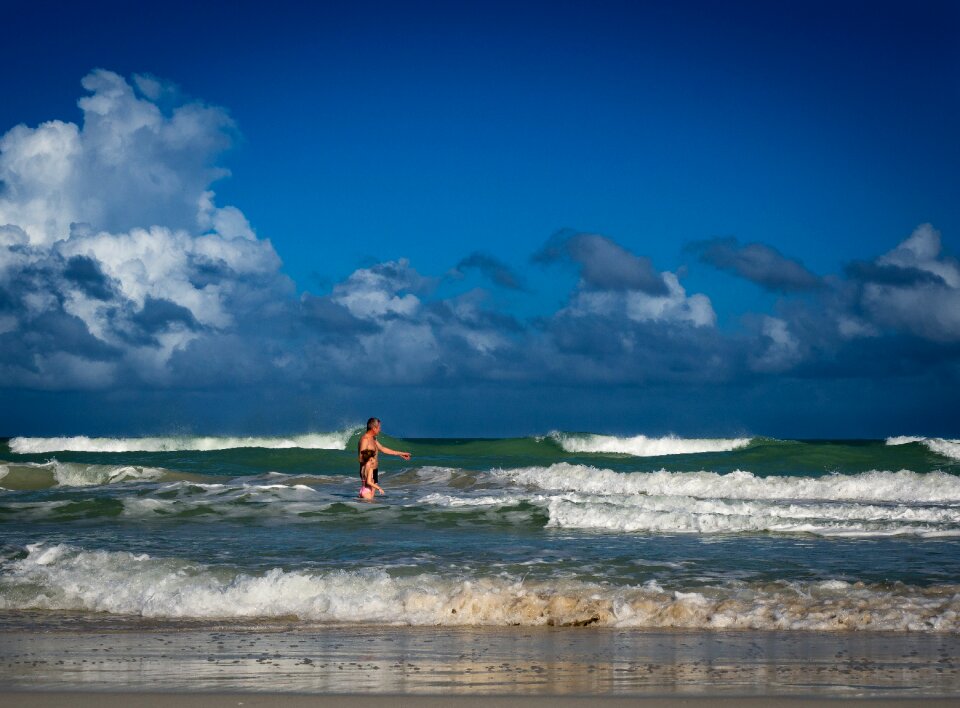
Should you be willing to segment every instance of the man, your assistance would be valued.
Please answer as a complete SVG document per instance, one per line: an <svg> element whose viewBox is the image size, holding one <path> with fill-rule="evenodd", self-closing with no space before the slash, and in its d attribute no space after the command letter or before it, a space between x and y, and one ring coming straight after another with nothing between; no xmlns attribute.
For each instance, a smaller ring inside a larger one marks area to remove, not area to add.
<svg viewBox="0 0 960 708"><path fill-rule="evenodd" d="M373 482L378 485L378 452L382 452L386 454L398 456L405 460L409 460L411 456L410 452L396 451L381 445L377 439L377 435L381 432L381 421L377 418L372 417L367 422L366 432L361 437L358 444L358 456L362 463L364 457L363 453L365 450L372 451L373 455Z"/></svg>

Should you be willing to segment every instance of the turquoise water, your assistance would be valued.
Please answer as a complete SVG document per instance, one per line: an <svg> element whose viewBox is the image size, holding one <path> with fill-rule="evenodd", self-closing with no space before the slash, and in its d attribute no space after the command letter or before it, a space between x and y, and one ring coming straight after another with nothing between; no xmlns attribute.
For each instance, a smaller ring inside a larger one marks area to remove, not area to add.
<svg viewBox="0 0 960 708"><path fill-rule="evenodd" d="M0 609L70 611L221 621L232 618L293 618L304 623L519 625L546 624L766 629L957 631L960 596L960 443L951 440L912 438L872 441L693 440L555 433L534 439L381 439L389 447L411 451L412 461L381 457L381 483L388 493L371 504L357 500L356 430L287 438L15 439L0 443Z"/></svg>

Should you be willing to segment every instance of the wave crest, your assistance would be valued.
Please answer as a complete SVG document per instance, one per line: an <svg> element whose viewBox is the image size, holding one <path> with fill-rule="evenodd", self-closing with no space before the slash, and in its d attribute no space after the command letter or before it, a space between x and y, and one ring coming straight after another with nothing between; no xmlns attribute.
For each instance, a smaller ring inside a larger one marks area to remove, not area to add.
<svg viewBox="0 0 960 708"><path fill-rule="evenodd" d="M594 434L576 434L553 432L548 435L565 451L571 453L616 453L642 457L646 457L731 451L749 445L752 438L710 439L682 438L674 436L652 438L642 435L630 437L622 437Z"/></svg>
<svg viewBox="0 0 960 708"><path fill-rule="evenodd" d="M921 443L933 452L947 458L960 461L960 440L939 438L931 438L912 436L898 436L885 439L888 446L894 446L915 443Z"/></svg>

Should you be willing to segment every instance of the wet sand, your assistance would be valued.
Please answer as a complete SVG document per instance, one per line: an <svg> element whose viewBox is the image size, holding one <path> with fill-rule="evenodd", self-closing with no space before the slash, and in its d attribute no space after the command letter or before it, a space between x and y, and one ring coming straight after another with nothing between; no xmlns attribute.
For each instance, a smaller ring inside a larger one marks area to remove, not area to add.
<svg viewBox="0 0 960 708"><path fill-rule="evenodd" d="M179 693L91 693L69 692L42 693L0 692L0 703L27 708L46 708L69 705L73 708L123 708L134 705L150 708L222 708L279 706L286 708L506 708L521 705L527 708L588 708L599 703L606 708L634 708L639 704L647 708L717 707L722 708L797 708L816 705L861 706L877 706L885 708L951 708L957 704L955 699L846 699L803 697L703 697L695 698L661 697L627 698L588 696L569 697L494 696L490 697L394 695L361 696L357 695L256 694L244 693L191 694Z"/></svg>
<svg viewBox="0 0 960 708"><path fill-rule="evenodd" d="M960 636L944 634L757 632L645 632L598 628L453 628L272 625L210 627L158 625L135 621L97 626L88 622L52 621L41 613L31 627L0 621L0 692L32 692L28 703L16 697L18 705L40 705L57 695L50 691L168 693L200 693L206 696L238 693L250 696L244 706L266 694L288 693L287 703L298 706L296 694L335 696L340 705L352 693L351 705L397 705L396 696L435 697L447 701L456 696L480 701L499 696L576 700L643 696L680 700L725 697L815 697L819 699L960 698Z"/></svg>

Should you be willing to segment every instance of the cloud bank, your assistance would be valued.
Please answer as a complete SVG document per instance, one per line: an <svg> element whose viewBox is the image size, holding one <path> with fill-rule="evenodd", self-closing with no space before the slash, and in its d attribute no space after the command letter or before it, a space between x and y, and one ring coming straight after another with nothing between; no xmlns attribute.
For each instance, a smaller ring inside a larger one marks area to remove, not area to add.
<svg viewBox="0 0 960 708"><path fill-rule="evenodd" d="M935 370L954 382L960 373L960 263L944 251L940 233L925 223L887 253L847 264L840 274L817 275L770 245L725 238L689 244L701 264L730 272L781 296L774 312L744 313L734 326L718 327L717 306L707 293L688 291L682 273L658 269L651 259L605 236L566 230L553 235L529 258L553 277L577 274L562 306L535 318L519 319L484 288L456 289L471 269L512 297L537 297L511 267L492 254L472 251L439 276L420 272L406 259L362 266L324 293L300 292L283 272L281 259L269 241L258 236L238 207L218 205L212 185L228 173L216 163L236 138L236 126L223 108L176 100L175 88L149 76L130 79L100 69L83 78L82 124L57 121L12 128L0 138L0 376L6 389L87 390L297 386L366 386L372 384L442 387L490 385L575 386L691 383L723 385L787 376L803 378L888 377Z"/></svg>

